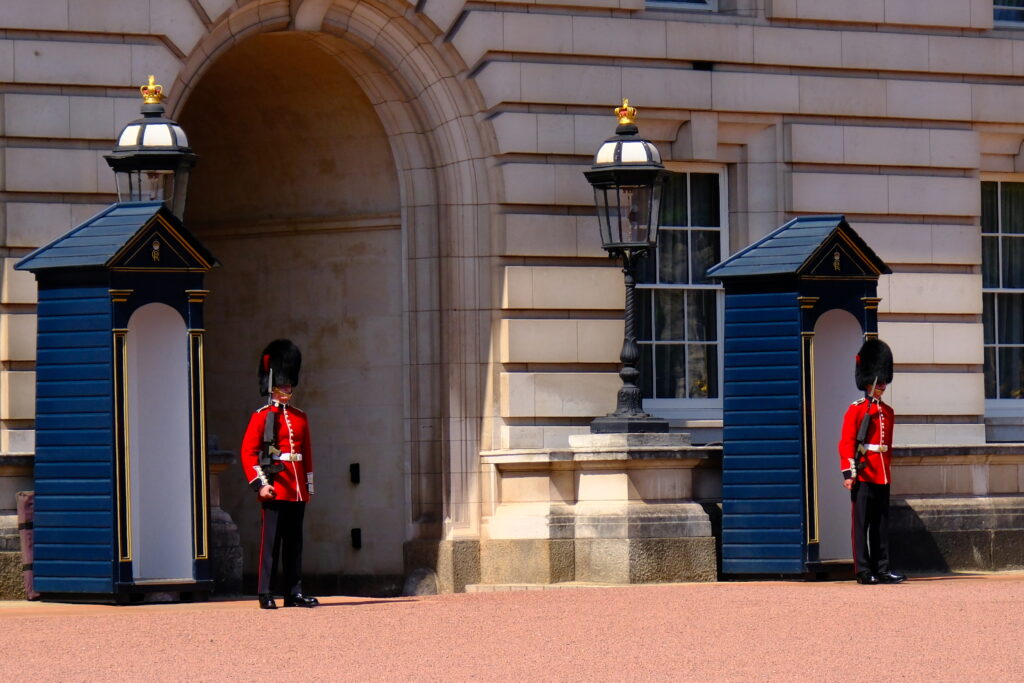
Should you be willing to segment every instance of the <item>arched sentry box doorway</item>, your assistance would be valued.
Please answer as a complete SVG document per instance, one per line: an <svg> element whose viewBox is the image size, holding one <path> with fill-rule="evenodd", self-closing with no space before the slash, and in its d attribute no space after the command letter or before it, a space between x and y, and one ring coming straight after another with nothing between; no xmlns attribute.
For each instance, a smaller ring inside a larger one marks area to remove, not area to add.
<svg viewBox="0 0 1024 683"><path fill-rule="evenodd" d="M802 574L819 568L824 563L850 560L849 497L839 484L837 445L843 408L858 396L853 379L854 355L864 337L877 336L877 278L891 271L840 215L798 217L708 271L709 276L721 280L725 289L725 324L722 560L724 574Z"/></svg>

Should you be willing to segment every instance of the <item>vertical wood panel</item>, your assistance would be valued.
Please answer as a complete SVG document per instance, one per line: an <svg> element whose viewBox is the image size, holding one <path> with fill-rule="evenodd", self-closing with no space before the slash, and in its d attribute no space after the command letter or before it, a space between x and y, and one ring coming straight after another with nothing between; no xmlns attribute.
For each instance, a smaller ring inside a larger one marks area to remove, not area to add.
<svg viewBox="0 0 1024 683"><path fill-rule="evenodd" d="M110 592L113 588L111 565L115 551L113 540L114 493L110 484L112 469L109 455L113 438L113 420L111 395L110 300L107 287L52 286L40 285L38 310L37 399L37 447L36 452L35 589L44 592Z"/></svg>
<svg viewBox="0 0 1024 683"><path fill-rule="evenodd" d="M803 571L803 514L804 509L802 367L799 309L794 291L785 293L727 294L725 319L724 444L723 475L723 568L726 573L798 573Z"/></svg>

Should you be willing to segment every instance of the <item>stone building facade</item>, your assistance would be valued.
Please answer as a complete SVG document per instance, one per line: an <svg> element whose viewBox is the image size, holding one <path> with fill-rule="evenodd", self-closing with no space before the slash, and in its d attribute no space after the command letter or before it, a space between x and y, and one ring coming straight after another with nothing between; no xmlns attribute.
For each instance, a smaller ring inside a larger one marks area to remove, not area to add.
<svg viewBox="0 0 1024 683"><path fill-rule="evenodd" d="M1024 212L1024 10L993 0L557 0L474 2L445 0L9 0L0 5L0 248L4 260L0 326L0 510L13 510L16 491L31 488L34 403L35 281L12 264L114 201L113 177L102 158L122 126L138 114L137 87L155 73L200 159L191 184L186 223L224 265L207 279L207 425L221 450L236 450L249 412L258 404L253 360L269 338L291 336L307 354L299 404L312 414L319 496L307 519L307 571L329 590L362 579L385 591L416 567L435 569L444 591L476 583L664 579L648 572L631 527L655 505L673 506L664 534L711 538L719 487L715 443L722 439L720 291L701 271L797 215L840 212L894 272L879 281L879 332L895 351L896 377L889 396L900 418L895 440L902 446L893 492L906 502L908 539L961 531L987 550L976 564L997 568L1018 563L976 517L1019 531L1024 454L1014 446L1024 426ZM621 274L601 248L584 169L615 124L610 112L625 96L640 109L640 132L657 144L672 176L665 238L642 290L649 318L645 332L647 406L697 445L635 457L620 444L580 444L590 419L614 409L623 299ZM257 513L237 470L220 476L220 505L240 528L245 566L254 566ZM709 552L705 541L674 550L681 559ZM599 559L619 553L626 563L605 571ZM350 529L361 529L362 548L352 548ZM949 566L971 565L939 552Z"/></svg>

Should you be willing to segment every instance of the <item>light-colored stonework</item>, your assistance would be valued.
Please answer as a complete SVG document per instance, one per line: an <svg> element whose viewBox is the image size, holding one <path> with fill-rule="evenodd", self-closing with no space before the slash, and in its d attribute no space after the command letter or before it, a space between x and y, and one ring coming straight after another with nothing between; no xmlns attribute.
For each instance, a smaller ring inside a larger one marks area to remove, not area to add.
<svg viewBox="0 0 1024 683"><path fill-rule="evenodd" d="M507 520L498 484L550 512L522 517L549 529L551 505L564 503L558 477L506 476L480 452L559 451L614 405L623 302L622 273L601 248L583 169L615 125L609 110L625 96L641 109L639 123L672 170L723 171L731 251L744 247L795 215L841 212L894 271L879 281L879 326L896 352L897 376L890 395L900 417L898 443L946 446L985 444L980 216L980 179L1024 180L1024 97L1012 80L1024 75L1024 32L993 23L991 0L719 0L720 12L646 7L641 0L552 0L465 5L464 0L167 0L162 2L9 0L0 4L0 247L4 261L0 315L0 457L32 451L35 283L12 264L114 201L112 176L102 158L120 127L138 115L137 87L152 72L168 89L168 113L182 121L200 158L192 185L188 224L225 264L211 275L208 328L210 427L224 449L236 449L245 415L255 402L250 359L269 337L290 335L308 352L302 402L311 411L323 487L337 496L310 513L309 562L314 575L401 575L429 540L446 539L434 558L440 586L461 590L526 551L522 545L468 549ZM969 495L963 467L992 494L1014 493L1012 466L995 460L943 466L930 462L904 465L907 495ZM247 566L252 567L255 511L230 471L223 476L223 507L239 524ZM549 545L535 551L555 577L569 559L579 568L594 554ZM1021 439L1024 413L988 417L989 435ZM619 474L644 486L676 486L677 467ZM679 500L715 500L714 483ZM364 548L349 548L351 527L363 529ZM347 481L351 462L362 466L362 484ZM622 545L609 553L661 553ZM701 415L701 425L712 432L721 422Z"/></svg>
<svg viewBox="0 0 1024 683"><path fill-rule="evenodd" d="M571 434L568 449L501 450L482 454L494 498L485 508L480 561L482 583L494 584L582 582L621 583L715 580L715 545L709 513L694 500L703 498L715 483L714 467L707 466L719 451L690 446L689 434Z"/></svg>

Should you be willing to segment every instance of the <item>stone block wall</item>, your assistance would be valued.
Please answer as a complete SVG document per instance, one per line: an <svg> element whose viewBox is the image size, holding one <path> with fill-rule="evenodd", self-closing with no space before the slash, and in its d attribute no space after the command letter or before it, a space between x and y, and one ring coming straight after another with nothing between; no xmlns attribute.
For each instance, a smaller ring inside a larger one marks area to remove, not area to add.
<svg viewBox="0 0 1024 683"><path fill-rule="evenodd" d="M539 375L552 375L549 385L574 383L582 374L602 374L614 360L617 295L611 265L602 263L582 169L613 125L603 112L623 96L640 107L640 131L658 144L671 169L710 161L728 169L731 247L742 248L795 214L842 212L895 272L880 282L880 332L896 349L897 374L891 396L901 420L896 439L903 443L981 443L985 442L979 226L981 174L1015 169L1011 145L1024 139L1024 121L1013 110L1014 90L988 80L992 74L1022 74L1018 34L993 29L991 3L962 0L923 2L791 2L737 3L722 12L637 12L629 19L589 15L579 7L512 13L501 8L471 8L451 39L469 66L495 133L503 208L503 284L499 426L492 447L530 447L552 436L552 419L575 424L577 402L558 400L554 410L523 407L522 386L534 397ZM569 321L586 317L609 323L597 346L607 355L554 354L549 347L571 348ZM607 285L577 296L574 292L595 267L611 271ZM542 272L554 289L547 297L534 296ZM957 385L956 398L939 388Z"/></svg>
<svg viewBox="0 0 1024 683"><path fill-rule="evenodd" d="M670 169L722 170L725 174L731 250L743 248L794 215L840 211L894 271L879 283L881 335L892 342L898 368L891 395L900 420L896 438L903 444L983 444L986 437L981 314L980 179L1024 179L1024 97L1015 83L1024 73L1024 34L992 23L992 0L721 0L718 11L675 11L633 0L553 0L465 5L463 1L173 0L146 3L10 0L0 5L0 255L4 260L0 317L0 457L33 451L34 287L30 276L10 269L17 259L84 220L113 199L113 181L102 159L123 123L137 116L137 88L152 72L166 85L175 110L184 109L206 71L230 50L257 34L302 34L352 75L382 123L396 166L403 307L402 332L402 444L411 444L402 488L411 521L386 539L394 557L409 533L476 534L494 506L480 463L480 451L562 447L614 403L622 304L621 273L600 248L590 189L582 175L599 143L615 129L611 109L627 96L640 110L639 129L657 144ZM1013 417L1000 433L1019 434L1022 420ZM451 486L440 515L444 476Z"/></svg>

